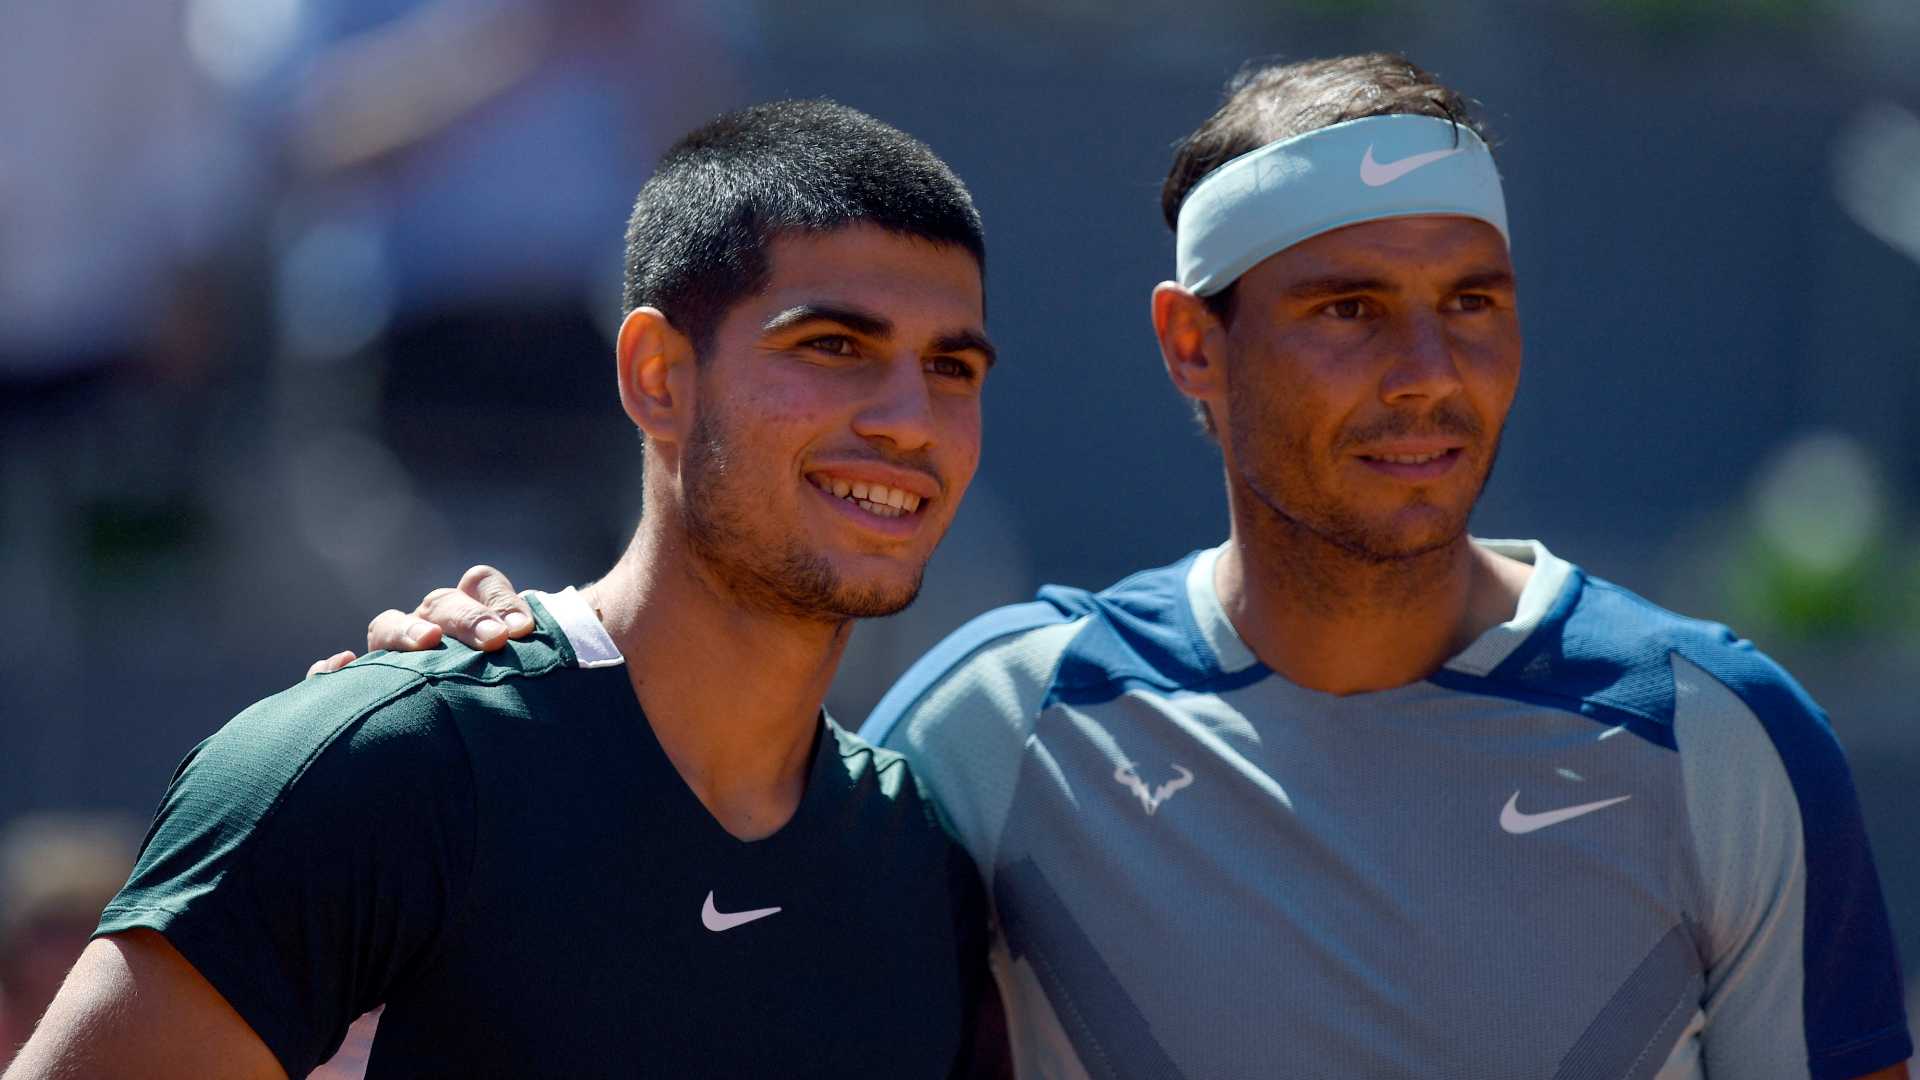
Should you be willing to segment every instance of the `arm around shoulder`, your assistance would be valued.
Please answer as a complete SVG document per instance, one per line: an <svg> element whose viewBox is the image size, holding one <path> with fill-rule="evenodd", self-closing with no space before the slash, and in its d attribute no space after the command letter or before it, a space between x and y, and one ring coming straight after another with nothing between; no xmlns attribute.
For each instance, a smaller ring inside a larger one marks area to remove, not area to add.
<svg viewBox="0 0 1920 1080"><path fill-rule="evenodd" d="M5 1074L5 1080L57 1080L74 1077L131 1078L162 1080L197 1078L283 1078L287 1075L274 1055L225 999L159 934L143 929L97 938L84 951L27 1044Z"/></svg>

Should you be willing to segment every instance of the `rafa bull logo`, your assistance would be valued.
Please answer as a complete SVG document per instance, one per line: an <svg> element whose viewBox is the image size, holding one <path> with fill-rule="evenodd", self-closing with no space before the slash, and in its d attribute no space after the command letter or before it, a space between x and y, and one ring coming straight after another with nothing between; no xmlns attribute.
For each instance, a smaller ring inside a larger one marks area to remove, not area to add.
<svg viewBox="0 0 1920 1080"><path fill-rule="evenodd" d="M1179 775L1167 782L1151 788L1138 776L1135 765L1124 761L1115 771L1114 776L1116 780L1127 787L1140 801L1148 815L1153 815L1161 804L1174 793L1188 786L1193 782L1194 774L1183 766L1176 764L1172 767Z"/></svg>

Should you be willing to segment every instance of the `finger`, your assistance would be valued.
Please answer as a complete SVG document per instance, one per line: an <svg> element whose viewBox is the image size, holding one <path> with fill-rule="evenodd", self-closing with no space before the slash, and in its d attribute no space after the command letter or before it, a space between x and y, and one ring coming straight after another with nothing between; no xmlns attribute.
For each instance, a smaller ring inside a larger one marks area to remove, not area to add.
<svg viewBox="0 0 1920 1080"><path fill-rule="evenodd" d="M502 617L490 607L463 592L450 589L439 589L429 594L415 611L415 616L432 624L469 646L482 651L493 651L504 646L509 636L509 629Z"/></svg>
<svg viewBox="0 0 1920 1080"><path fill-rule="evenodd" d="M492 566L482 564L469 568L460 581L460 591L488 606L505 625L510 637L523 637L535 627L531 609L505 574Z"/></svg>
<svg viewBox="0 0 1920 1080"><path fill-rule="evenodd" d="M369 651L384 650L399 652L424 650L437 646L441 640L441 628L412 614L390 609L377 616L369 625L367 646Z"/></svg>
<svg viewBox="0 0 1920 1080"><path fill-rule="evenodd" d="M314 662L307 671L307 678L336 671L356 659L356 654L351 651L342 651L331 656Z"/></svg>

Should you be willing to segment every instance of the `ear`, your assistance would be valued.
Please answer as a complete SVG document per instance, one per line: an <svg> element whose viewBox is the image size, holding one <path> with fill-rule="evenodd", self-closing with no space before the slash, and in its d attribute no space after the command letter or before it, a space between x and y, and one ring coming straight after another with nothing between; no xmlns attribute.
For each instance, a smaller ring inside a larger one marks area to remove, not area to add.
<svg viewBox="0 0 1920 1080"><path fill-rule="evenodd" d="M1169 378L1180 392L1213 408L1224 402L1226 390L1225 355L1225 329L1202 298L1175 282L1165 281L1156 286L1151 296L1151 311L1154 329Z"/></svg>
<svg viewBox="0 0 1920 1080"><path fill-rule="evenodd" d="M690 340L673 326L657 308L642 306L631 311L623 321L617 337L616 358L618 389L626 413L649 443L682 443L693 419L695 386L695 354Z"/></svg>

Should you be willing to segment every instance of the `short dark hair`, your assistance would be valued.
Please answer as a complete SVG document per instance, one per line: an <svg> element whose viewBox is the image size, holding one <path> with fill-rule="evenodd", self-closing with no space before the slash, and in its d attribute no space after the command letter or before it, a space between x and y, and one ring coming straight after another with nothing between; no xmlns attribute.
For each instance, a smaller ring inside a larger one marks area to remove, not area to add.
<svg viewBox="0 0 1920 1080"><path fill-rule="evenodd" d="M864 222L894 233L966 249L985 270L984 232L969 192L950 167L920 141L857 110L828 100L772 102L725 114L684 136L665 152L655 172L639 193L627 228L623 312L654 306L702 352L731 306L765 286L770 269L767 248L783 234L826 232Z"/></svg>
<svg viewBox="0 0 1920 1080"><path fill-rule="evenodd" d="M1228 83L1221 107L1198 128L1176 144L1173 163L1161 191L1161 209L1169 229L1177 229L1179 210L1192 189L1209 174L1235 158L1271 143L1344 122L1374 116L1406 114L1435 116L1465 126L1491 145L1491 137L1465 97L1401 55L1376 52L1285 64L1249 63ZM1225 323L1232 320L1238 283L1204 298L1208 308ZM1197 417L1210 434L1215 429L1202 404L1194 402Z"/></svg>

